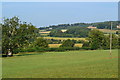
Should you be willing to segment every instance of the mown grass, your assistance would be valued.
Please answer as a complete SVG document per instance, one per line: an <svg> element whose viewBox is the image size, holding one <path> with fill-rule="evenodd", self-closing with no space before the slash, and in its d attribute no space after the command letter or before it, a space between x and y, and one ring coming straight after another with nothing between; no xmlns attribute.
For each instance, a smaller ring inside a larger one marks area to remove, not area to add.
<svg viewBox="0 0 120 80"><path fill-rule="evenodd" d="M86 51L77 51L59 52L53 52L37 53L33 53L38 55L19 56L15 57L3 58L3 78L117 78L118 72L118 51L116 50L112 50L112 55L110 56L108 50L95 50L91 51L90 50Z"/></svg>
<svg viewBox="0 0 120 80"><path fill-rule="evenodd" d="M52 48L57 48L61 45L63 44L49 44L49 47ZM82 47L83 44L80 44L78 43L73 46L75 47Z"/></svg>

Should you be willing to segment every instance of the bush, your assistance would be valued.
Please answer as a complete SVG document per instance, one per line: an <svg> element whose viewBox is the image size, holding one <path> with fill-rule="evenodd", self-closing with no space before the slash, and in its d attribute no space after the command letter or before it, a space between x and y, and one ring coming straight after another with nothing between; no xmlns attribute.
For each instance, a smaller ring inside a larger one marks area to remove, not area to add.
<svg viewBox="0 0 120 80"><path fill-rule="evenodd" d="M40 38L36 39L36 40L34 44L35 47L48 48L48 45L47 41L43 38Z"/></svg>
<svg viewBox="0 0 120 80"><path fill-rule="evenodd" d="M67 39L67 41L66 39L60 47L74 47L75 43L73 40Z"/></svg>

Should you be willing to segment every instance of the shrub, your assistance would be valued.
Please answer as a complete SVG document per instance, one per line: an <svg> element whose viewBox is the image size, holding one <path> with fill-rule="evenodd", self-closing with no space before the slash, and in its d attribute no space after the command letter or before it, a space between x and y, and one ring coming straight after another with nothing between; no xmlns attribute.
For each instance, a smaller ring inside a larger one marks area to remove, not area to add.
<svg viewBox="0 0 120 80"><path fill-rule="evenodd" d="M34 44L35 47L48 48L48 45L47 41L43 38L40 38L36 39L36 40Z"/></svg>
<svg viewBox="0 0 120 80"><path fill-rule="evenodd" d="M73 40L68 39L64 41L60 47L74 47L75 43Z"/></svg>

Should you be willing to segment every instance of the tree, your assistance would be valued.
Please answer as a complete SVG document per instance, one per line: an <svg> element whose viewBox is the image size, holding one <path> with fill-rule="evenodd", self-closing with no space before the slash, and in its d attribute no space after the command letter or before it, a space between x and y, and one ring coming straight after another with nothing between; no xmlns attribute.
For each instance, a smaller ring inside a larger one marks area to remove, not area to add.
<svg viewBox="0 0 120 80"><path fill-rule="evenodd" d="M71 28L70 28L64 33L69 34L73 35L70 37L88 37L88 32L91 30L85 27L80 27L76 26Z"/></svg>
<svg viewBox="0 0 120 80"><path fill-rule="evenodd" d="M48 44L46 40L43 38L39 38L35 40L34 46L37 47L44 48L48 48Z"/></svg>
<svg viewBox="0 0 120 80"><path fill-rule="evenodd" d="M92 30L91 32L90 30L89 37L89 45L91 48L92 49L109 49L110 47L110 35L104 35L103 32L102 32L98 30ZM112 48L115 49L113 48L118 48L119 45L118 44L119 36L118 36L114 34L112 34Z"/></svg>
<svg viewBox="0 0 120 80"><path fill-rule="evenodd" d="M60 47L74 47L75 42L72 40L68 39L64 41Z"/></svg>
<svg viewBox="0 0 120 80"><path fill-rule="evenodd" d="M22 47L27 47L27 45L29 45L36 37L38 33L38 29L33 26L32 24L28 24L25 22L21 23L21 22L18 17L14 17L9 19L7 18L8 19L4 19L4 21L2 25L2 35L3 33L2 38L2 53L8 55L9 53L12 57L13 53L16 53L17 50Z"/></svg>
<svg viewBox="0 0 120 80"><path fill-rule="evenodd" d="M103 41L104 37L105 37L103 32L100 31L95 29L96 30L91 30L89 33L89 41L91 49L97 49L102 48Z"/></svg>
<svg viewBox="0 0 120 80"><path fill-rule="evenodd" d="M54 29L56 30L52 30L49 35L52 37L58 37L64 34L62 32L60 29Z"/></svg>

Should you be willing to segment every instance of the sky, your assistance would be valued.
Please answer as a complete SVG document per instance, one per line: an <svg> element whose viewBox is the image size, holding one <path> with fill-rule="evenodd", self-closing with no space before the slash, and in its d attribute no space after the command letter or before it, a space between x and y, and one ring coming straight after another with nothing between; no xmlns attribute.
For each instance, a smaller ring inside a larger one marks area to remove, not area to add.
<svg viewBox="0 0 120 80"><path fill-rule="evenodd" d="M37 27L41 27L45 26L61 24L69 24L82 22L89 23L96 22L111 21L117 21L118 19L118 3L116 2L3 2L2 5L2 17L9 18L14 17L12 16L17 16L19 17L21 21L25 21L29 23L31 23L30 22Z"/></svg>

